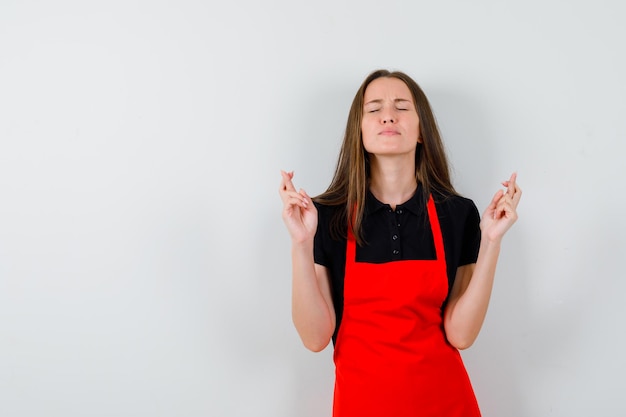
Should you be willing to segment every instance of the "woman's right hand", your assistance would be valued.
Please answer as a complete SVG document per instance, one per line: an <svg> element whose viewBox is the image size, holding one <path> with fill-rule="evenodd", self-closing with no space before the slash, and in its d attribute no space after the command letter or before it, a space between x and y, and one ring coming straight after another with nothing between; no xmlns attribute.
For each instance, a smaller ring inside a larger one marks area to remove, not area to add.
<svg viewBox="0 0 626 417"><path fill-rule="evenodd" d="M280 184L279 193L283 202L283 207L282 218L291 236L293 243L302 243L313 240L316 232L318 218L317 211L311 199L304 190L296 191L292 182L293 172L289 172L281 171L282 180Z"/></svg>

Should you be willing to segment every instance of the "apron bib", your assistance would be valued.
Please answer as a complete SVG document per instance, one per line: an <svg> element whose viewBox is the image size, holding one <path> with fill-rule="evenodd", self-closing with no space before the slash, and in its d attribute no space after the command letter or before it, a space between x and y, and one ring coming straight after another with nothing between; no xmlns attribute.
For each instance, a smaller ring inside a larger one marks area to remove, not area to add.
<svg viewBox="0 0 626 417"><path fill-rule="evenodd" d="M446 341L443 328L442 305L448 293L447 271L443 241L434 202L431 195L428 202L428 211L436 252L436 260L405 260L376 264L356 261L356 243L352 234L348 232L344 289L344 310L335 346L334 357L336 372L333 417L454 417L471 417L481 415L467 374L458 351Z"/></svg>

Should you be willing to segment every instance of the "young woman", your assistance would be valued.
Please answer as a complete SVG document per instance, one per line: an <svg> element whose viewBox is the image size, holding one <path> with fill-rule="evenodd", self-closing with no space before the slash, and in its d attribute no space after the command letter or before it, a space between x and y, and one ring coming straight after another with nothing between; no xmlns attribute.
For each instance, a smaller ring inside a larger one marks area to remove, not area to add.
<svg viewBox="0 0 626 417"><path fill-rule="evenodd" d="M294 324L305 346L314 351L321 351L333 339L336 374L333 417L480 416L480 411L458 350L470 347L478 335L486 314L502 238L517 218L516 208L522 195L514 174L502 183L506 190L497 191L481 219L473 202L458 195L451 184L446 154L428 100L418 85L405 73L380 70L369 75L358 90L352 104L334 178L326 192L314 199L292 185L293 173L281 172L280 194L284 204L283 219L291 235L293 274L292 311Z"/></svg>

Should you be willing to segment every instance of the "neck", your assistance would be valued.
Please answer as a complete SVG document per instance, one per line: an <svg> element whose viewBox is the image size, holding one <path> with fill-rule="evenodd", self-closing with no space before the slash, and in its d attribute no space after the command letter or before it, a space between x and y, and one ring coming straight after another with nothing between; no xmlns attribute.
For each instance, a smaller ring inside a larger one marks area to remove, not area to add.
<svg viewBox="0 0 626 417"><path fill-rule="evenodd" d="M400 161L396 158L381 158L370 154L370 165L371 171L370 186L370 190L375 197L380 201L390 205L394 210L396 205L404 203L412 197L416 190L417 186L417 182L415 174L415 165L414 158L407 158L407 160Z"/></svg>

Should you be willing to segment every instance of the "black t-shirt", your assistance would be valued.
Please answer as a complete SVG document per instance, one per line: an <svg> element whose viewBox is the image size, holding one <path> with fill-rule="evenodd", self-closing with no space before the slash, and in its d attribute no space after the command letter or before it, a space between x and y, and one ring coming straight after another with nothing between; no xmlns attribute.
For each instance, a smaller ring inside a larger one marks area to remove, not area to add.
<svg viewBox="0 0 626 417"><path fill-rule="evenodd" d="M362 225L362 234L365 244L356 248L356 262L382 263L400 260L432 260L436 258L433 236L428 218L425 198L420 184L414 196L403 204L397 205L395 211L387 204L380 202L369 191L366 198L365 215ZM452 288L458 267L476 262L481 238L479 225L480 217L475 204L469 199L453 195L446 196L433 194L442 234L445 249L449 292ZM336 212L344 207L316 204L318 215L318 225L314 245L314 263L328 267L337 322L334 338L335 341L343 311L343 293L347 238L335 239L331 236L331 220Z"/></svg>

